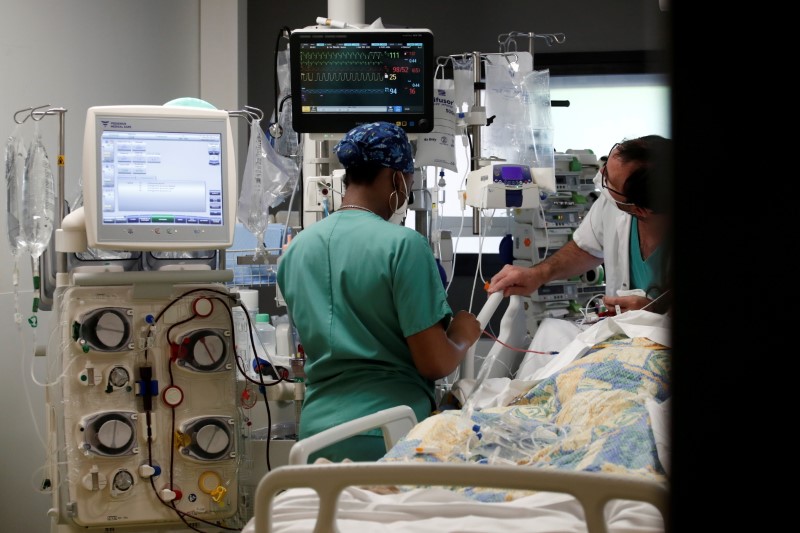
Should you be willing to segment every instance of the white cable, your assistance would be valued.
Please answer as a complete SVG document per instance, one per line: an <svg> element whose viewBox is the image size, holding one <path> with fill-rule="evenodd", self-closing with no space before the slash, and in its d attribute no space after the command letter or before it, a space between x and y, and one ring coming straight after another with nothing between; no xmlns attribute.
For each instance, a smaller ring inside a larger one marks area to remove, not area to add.
<svg viewBox="0 0 800 533"><path fill-rule="evenodd" d="M541 214L543 221L544 226L545 242L545 248L544 253L541 259L542 260L546 259L549 251L549 234L547 226L547 222L543 206L541 201L539 205ZM538 248L536 251L538 257Z"/></svg>
<svg viewBox="0 0 800 533"><path fill-rule="evenodd" d="M605 295L601 293L593 296L588 300L585 307L579 309L582 315L583 315L583 319L581 320L580 325L581 325L588 319L588 315L592 302L597 298L601 298Z"/></svg>
<svg viewBox="0 0 800 533"><path fill-rule="evenodd" d="M292 194L290 196L289 205L288 203L286 218L282 235L282 246L285 241L288 229L291 212L292 208L293 200L302 176L298 176L298 177L292 190Z"/></svg>
<svg viewBox="0 0 800 533"><path fill-rule="evenodd" d="M27 405L32 423L34 427L36 434L43 449L47 452L47 443L37 421L38 419L34 412L30 393L27 380L24 372L25 366L24 356L20 362L20 368L22 375L22 383ZM26 351L25 346L24 332L20 329L20 339L23 355ZM34 336L33 348L31 351L31 355L35 360L35 334ZM31 362L31 378L33 375L33 362Z"/></svg>
<svg viewBox="0 0 800 533"><path fill-rule="evenodd" d="M647 304L640 309L645 310L654 304L661 298L665 295L671 291L668 289L661 294L657 297L652 300Z"/></svg>
<svg viewBox="0 0 800 533"><path fill-rule="evenodd" d="M459 230L454 246L453 254L452 273L449 281L445 291L447 295L453 280L455 276L455 270L456 262L458 255L458 246L460 242L463 231L463 228L465 220L465 210L462 210L460 223Z"/></svg>

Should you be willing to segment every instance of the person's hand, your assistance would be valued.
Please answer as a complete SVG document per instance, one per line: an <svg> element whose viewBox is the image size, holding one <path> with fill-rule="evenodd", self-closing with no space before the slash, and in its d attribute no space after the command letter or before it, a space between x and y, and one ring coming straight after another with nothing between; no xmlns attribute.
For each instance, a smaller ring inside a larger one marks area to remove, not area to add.
<svg viewBox="0 0 800 533"><path fill-rule="evenodd" d="M505 298L512 295L529 296L545 282L538 275L537 269L512 265L506 265L490 279L490 286L486 289L489 294L502 291Z"/></svg>
<svg viewBox="0 0 800 533"><path fill-rule="evenodd" d="M451 341L461 345L467 350L472 345L481 337L482 329L475 315L465 310L460 310L454 316L447 329L447 335Z"/></svg>
<svg viewBox="0 0 800 533"><path fill-rule="evenodd" d="M603 301L606 308L610 310L615 309L615 305L619 305L621 312L641 309L653 301L646 297L638 296L604 296Z"/></svg>

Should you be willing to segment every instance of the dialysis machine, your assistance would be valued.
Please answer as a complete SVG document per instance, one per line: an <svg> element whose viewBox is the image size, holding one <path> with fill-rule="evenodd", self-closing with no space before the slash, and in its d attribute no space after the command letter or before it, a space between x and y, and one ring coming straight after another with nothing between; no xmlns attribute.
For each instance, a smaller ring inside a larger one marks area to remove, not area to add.
<svg viewBox="0 0 800 533"><path fill-rule="evenodd" d="M58 273L53 305L54 331L47 352L55 367L47 399L54 506L51 511L56 531L170 531L239 529L246 520L240 510L242 444L232 308L237 302L226 286L233 273L205 266L176 265L158 270L127 271L110 259ZM235 159L229 113L223 110L162 106L109 106L89 108L86 119L82 179L84 206L68 214L56 234L56 252L222 250L233 244L237 188Z"/></svg>

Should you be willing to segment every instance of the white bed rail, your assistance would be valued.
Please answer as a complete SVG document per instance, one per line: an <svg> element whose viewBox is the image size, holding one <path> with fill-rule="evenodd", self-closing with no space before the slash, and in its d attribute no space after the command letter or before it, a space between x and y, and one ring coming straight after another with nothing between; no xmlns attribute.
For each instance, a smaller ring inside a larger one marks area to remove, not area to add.
<svg viewBox="0 0 800 533"><path fill-rule="evenodd" d="M298 441L292 446L289 456L289 465L303 465L307 463L310 454L334 443L356 435L371 429L378 428L382 430L387 451L417 423L415 412L408 406L402 405L383 410L352 420Z"/></svg>
<svg viewBox="0 0 800 533"><path fill-rule="evenodd" d="M343 489L357 485L396 485L473 486L566 493L575 497L583 507L588 533L608 533L603 511L610 500L642 501L654 505L661 513L668 532L668 489L665 483L624 475L593 472L556 470L514 466L441 463L368 463L341 463L282 466L266 474L258 484L255 496L255 533L272 533L272 506L275 496L286 489L305 487L311 488L319 494L320 502L314 533L336 533L337 502Z"/></svg>

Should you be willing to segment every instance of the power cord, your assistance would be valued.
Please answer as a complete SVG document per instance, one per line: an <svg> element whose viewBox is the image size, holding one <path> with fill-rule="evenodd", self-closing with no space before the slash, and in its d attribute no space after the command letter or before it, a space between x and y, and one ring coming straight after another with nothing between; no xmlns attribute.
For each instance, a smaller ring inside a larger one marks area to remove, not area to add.
<svg viewBox="0 0 800 533"><path fill-rule="evenodd" d="M288 39L291 32L291 30L288 26L284 26L279 29L274 52L274 80L275 122L268 128L271 136L276 139L280 137L283 133L282 128L279 124L278 116L279 112L279 102L278 102L280 90L278 76L278 58L281 39L284 38Z"/></svg>

